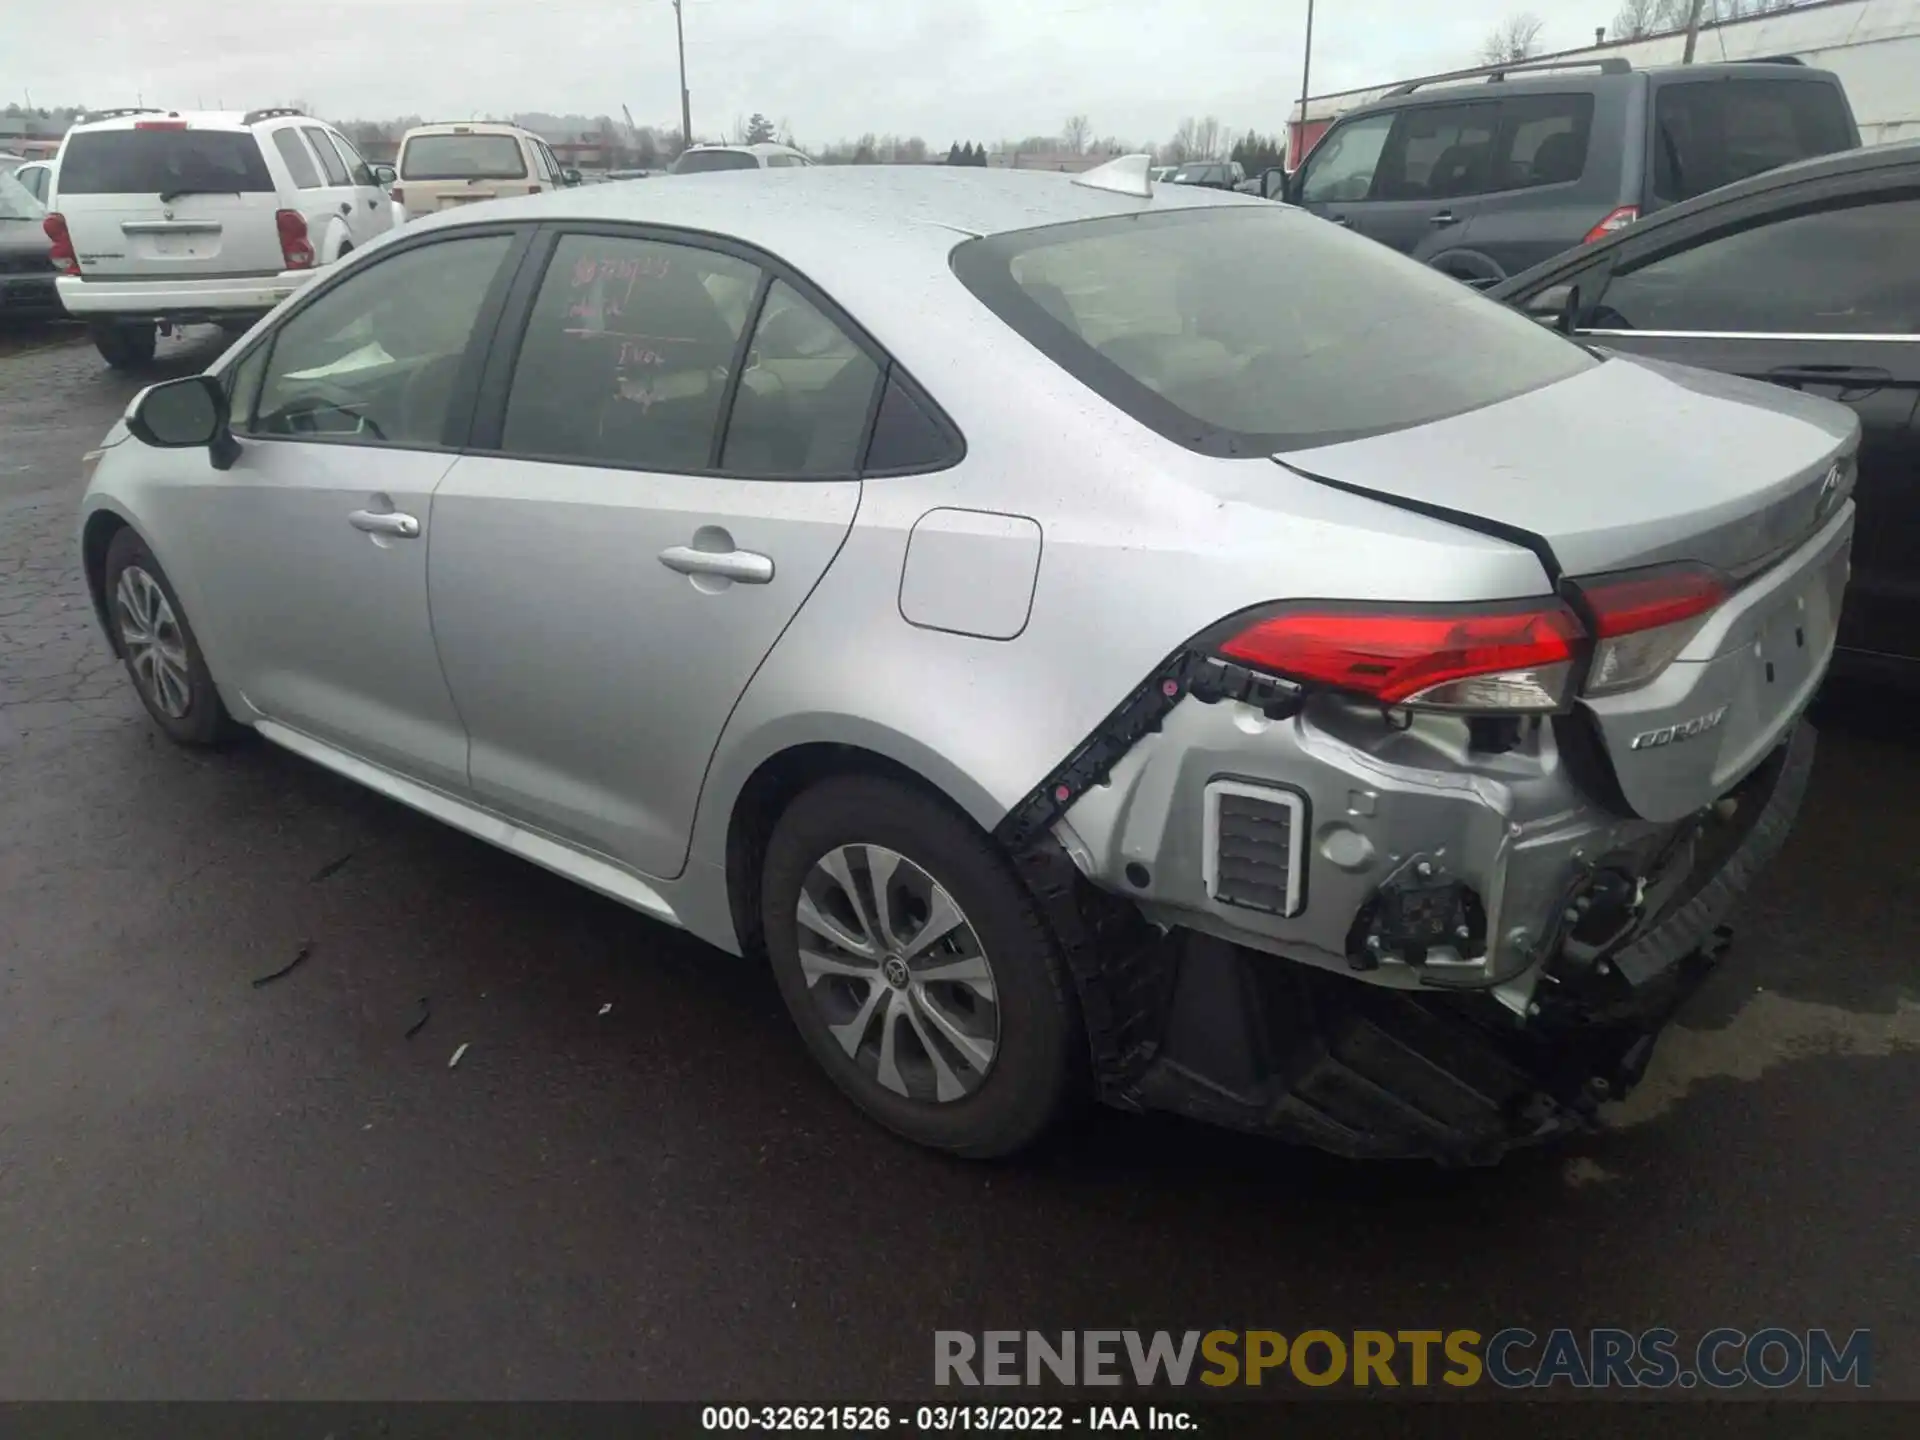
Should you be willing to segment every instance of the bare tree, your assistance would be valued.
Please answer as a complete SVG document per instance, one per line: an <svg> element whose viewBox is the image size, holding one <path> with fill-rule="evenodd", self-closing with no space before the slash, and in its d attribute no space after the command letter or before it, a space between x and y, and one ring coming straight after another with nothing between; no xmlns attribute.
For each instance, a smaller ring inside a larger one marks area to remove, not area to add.
<svg viewBox="0 0 1920 1440"><path fill-rule="evenodd" d="M1656 32L1662 25L1661 14L1664 0L1625 0L1612 24L1612 38L1617 41L1642 39Z"/></svg>
<svg viewBox="0 0 1920 1440"><path fill-rule="evenodd" d="M1523 12L1506 19L1483 41L1479 54L1480 60L1489 65L1519 62L1539 53L1539 35L1545 23L1531 12Z"/></svg>
<svg viewBox="0 0 1920 1440"><path fill-rule="evenodd" d="M1071 153L1080 154L1085 151L1091 132L1089 118L1083 114L1076 114L1067 119L1062 130L1062 137L1066 147Z"/></svg>

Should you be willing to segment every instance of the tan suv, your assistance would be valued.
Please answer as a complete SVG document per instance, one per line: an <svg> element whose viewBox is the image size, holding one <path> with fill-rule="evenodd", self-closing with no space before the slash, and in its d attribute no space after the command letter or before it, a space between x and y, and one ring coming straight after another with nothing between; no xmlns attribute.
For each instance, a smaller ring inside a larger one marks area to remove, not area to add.
<svg viewBox="0 0 1920 1440"><path fill-rule="evenodd" d="M496 198L538 193L572 184L574 177L561 167L543 138L512 124L473 121L429 124L410 129L402 139L398 160L398 182L391 192L392 199L403 205L408 219L420 218L454 206Z"/></svg>

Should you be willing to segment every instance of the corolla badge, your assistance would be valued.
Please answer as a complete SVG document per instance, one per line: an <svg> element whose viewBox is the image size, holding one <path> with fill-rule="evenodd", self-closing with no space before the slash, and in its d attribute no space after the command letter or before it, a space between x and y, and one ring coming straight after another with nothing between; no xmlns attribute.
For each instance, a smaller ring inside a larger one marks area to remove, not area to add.
<svg viewBox="0 0 1920 1440"><path fill-rule="evenodd" d="M1630 748L1635 751L1657 748L1690 740L1717 727L1725 717L1728 707L1724 705L1708 713L1679 724L1641 733L1631 739Z"/></svg>

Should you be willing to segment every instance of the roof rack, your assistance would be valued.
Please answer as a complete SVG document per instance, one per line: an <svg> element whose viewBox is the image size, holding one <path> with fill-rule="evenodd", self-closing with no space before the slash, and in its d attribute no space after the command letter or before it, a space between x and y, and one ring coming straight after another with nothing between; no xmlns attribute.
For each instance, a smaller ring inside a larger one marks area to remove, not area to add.
<svg viewBox="0 0 1920 1440"><path fill-rule="evenodd" d="M252 125L266 119L293 116L306 118L306 111L299 107L265 107L246 111L242 118L242 125Z"/></svg>
<svg viewBox="0 0 1920 1440"><path fill-rule="evenodd" d="M1411 94L1424 87L1449 82L1482 78L1489 83L1501 82L1509 77L1576 69L1594 70L1602 74L1623 74L1632 72L1631 63L1622 57L1602 57L1597 59L1566 61L1548 61L1480 67L1429 77L1404 83L1389 90L1383 98L1393 98Z"/></svg>
<svg viewBox="0 0 1920 1440"><path fill-rule="evenodd" d="M138 114L153 114L166 113L159 107L134 106L113 108L84 112L76 123L88 123Z"/></svg>
<svg viewBox="0 0 1920 1440"><path fill-rule="evenodd" d="M1729 62L1739 64L1764 64L1805 66L1805 60L1797 55L1784 54L1769 56L1748 58Z"/></svg>

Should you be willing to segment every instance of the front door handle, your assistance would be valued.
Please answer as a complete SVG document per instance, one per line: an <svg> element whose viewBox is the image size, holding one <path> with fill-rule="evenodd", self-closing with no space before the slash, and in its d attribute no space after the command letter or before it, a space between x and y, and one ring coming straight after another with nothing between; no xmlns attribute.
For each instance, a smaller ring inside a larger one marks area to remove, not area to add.
<svg viewBox="0 0 1920 1440"><path fill-rule="evenodd" d="M700 550L687 546L673 546L659 553L659 560L670 569L688 576L705 575L748 584L768 584L774 579L775 565L771 557L744 550L736 550L720 552Z"/></svg>
<svg viewBox="0 0 1920 1440"><path fill-rule="evenodd" d="M370 534L412 539L418 537L421 531L420 523L415 516L398 512L377 513L362 509L349 512L348 521L354 528Z"/></svg>
<svg viewBox="0 0 1920 1440"><path fill-rule="evenodd" d="M1436 226L1457 224L1455 215L1450 210L1437 213L1430 217L1430 223Z"/></svg>

